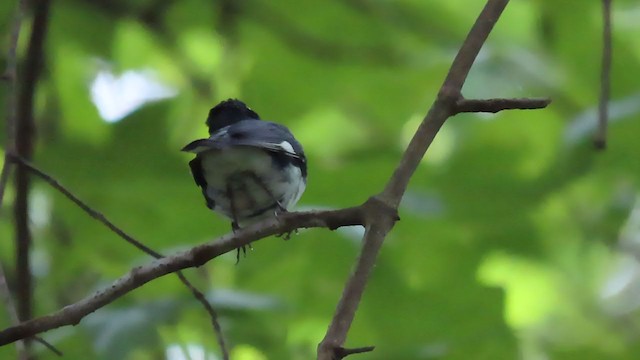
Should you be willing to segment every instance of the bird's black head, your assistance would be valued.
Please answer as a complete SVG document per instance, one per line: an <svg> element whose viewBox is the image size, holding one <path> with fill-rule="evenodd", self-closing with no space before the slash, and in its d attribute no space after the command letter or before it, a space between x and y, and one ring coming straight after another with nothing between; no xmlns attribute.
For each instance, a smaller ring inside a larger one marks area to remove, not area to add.
<svg viewBox="0 0 640 360"><path fill-rule="evenodd" d="M230 99L221 102L210 110L206 123L209 129L209 135L220 129L227 126L243 120L252 119L258 120L260 119L258 114L246 106L246 104L239 100L235 99Z"/></svg>

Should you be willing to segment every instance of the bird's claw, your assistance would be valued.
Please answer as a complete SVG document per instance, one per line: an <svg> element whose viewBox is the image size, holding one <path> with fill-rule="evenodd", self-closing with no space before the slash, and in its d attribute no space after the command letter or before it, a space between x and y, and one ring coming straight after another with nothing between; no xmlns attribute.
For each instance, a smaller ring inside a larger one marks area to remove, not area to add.
<svg viewBox="0 0 640 360"><path fill-rule="evenodd" d="M290 239L291 238L291 234L294 233L297 235L298 233L298 229L294 229L294 230L289 231L281 233L281 234L276 235L276 236L281 238L286 241Z"/></svg>
<svg viewBox="0 0 640 360"><path fill-rule="evenodd" d="M236 265L239 263L240 257L240 252L242 251L243 256L246 258L247 250L247 246L248 246L250 251L253 251L253 248L251 244L247 244L249 245L244 245L238 248L237 247L236 260L235 266Z"/></svg>

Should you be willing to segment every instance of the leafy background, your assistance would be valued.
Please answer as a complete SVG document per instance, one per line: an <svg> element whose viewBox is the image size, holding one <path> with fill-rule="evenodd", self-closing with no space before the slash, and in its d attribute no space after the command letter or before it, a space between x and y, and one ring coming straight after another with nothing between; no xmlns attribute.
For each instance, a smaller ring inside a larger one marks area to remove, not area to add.
<svg viewBox="0 0 640 360"><path fill-rule="evenodd" d="M601 4L596 0L523 0L510 3L476 62L463 91L468 98L550 96L554 101L548 109L456 116L444 126L413 179L400 209L402 219L388 237L348 338L348 346L377 345L375 352L357 356L364 359L630 359L640 352L640 206L638 201L640 112L640 6L632 0L614 1L614 53L609 146L605 152L593 151L590 141L595 126L601 50ZM206 134L204 122L208 109L220 100L238 96L264 117L288 125L304 145L309 158L310 178L299 208L333 208L359 204L382 187L436 93L458 47L482 7L483 1L352 1L106 1L54 0L45 50L45 71L36 92L38 138L34 162L138 239L165 254L216 238L229 231L229 223L208 211L188 172L189 156L178 151L187 142ZM233 359L311 359L322 337L359 248L360 228L331 232L321 229L302 231L287 243L275 237L254 243L254 249L238 266L232 253L188 274L217 307ZM204 310L172 275L144 286L84 319L79 326L59 329L44 335L71 359L216 359L219 352ZM43 315L85 297L149 258L115 236L47 185L36 180L30 194L36 314ZM0 259L9 269L14 263L13 221L10 208L15 192L10 185L0 221ZM15 2L0 1L0 28L8 30ZM27 16L18 53L24 56L31 22ZM14 346L0 347L0 358L15 357ZM139 96L153 93L162 99L134 102ZM0 312L0 326L10 325L5 310ZM2 113L6 113L6 87L2 87ZM42 360L56 356L37 347Z"/></svg>

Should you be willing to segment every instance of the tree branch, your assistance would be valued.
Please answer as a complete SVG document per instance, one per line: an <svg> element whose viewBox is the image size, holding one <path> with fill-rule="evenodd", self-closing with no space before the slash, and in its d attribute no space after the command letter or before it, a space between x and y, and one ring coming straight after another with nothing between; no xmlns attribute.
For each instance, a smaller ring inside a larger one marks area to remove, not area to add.
<svg viewBox="0 0 640 360"><path fill-rule="evenodd" d="M489 0L470 31L457 54L435 101L413 137L399 164L382 194L388 204L392 206L397 207L405 191L410 179L437 133L448 117L453 116L453 109L457 100L461 98L461 89L473 63L493 27L507 4L509 0Z"/></svg>
<svg viewBox="0 0 640 360"><path fill-rule="evenodd" d="M12 153L6 153L10 160L17 163L26 168L49 184L52 187L57 190L74 203L90 216L98 221L127 242L144 252L157 259L163 258L164 256L140 242L118 227L101 213L89 206L51 176L38 168L25 159ZM192 293L196 300L200 302L207 312L213 327L219 347L220 347L224 360L229 359L229 354L218 319L217 313L213 307L208 301L203 293L192 284L180 270L175 273L179 279Z"/></svg>
<svg viewBox="0 0 640 360"><path fill-rule="evenodd" d="M131 291L157 278L182 269L201 266L210 260L223 254L264 238L268 236L292 231L299 228L311 228L320 227L335 229L342 226L359 225L363 224L362 207L354 207L338 210L285 213L277 217L242 229L234 234L228 234L222 237L194 247L190 249L156 260L146 265L136 267L107 287L94 293L94 294L51 314L27 321L0 331L0 346L53 329L68 325L76 325L86 316Z"/></svg>
<svg viewBox="0 0 640 360"><path fill-rule="evenodd" d="M603 6L603 44L601 70L601 83L599 103L598 127L594 136L593 142L596 149L603 150L606 148L606 143L608 116L608 109L610 94L610 77L612 57L612 37L611 14L611 0L602 0Z"/></svg>
<svg viewBox="0 0 640 360"><path fill-rule="evenodd" d="M467 99L461 98L455 102L454 114L463 113L474 113L481 112L496 113L503 110L522 109L539 109L547 107L550 104L551 100L547 98L534 99L532 98L505 98L483 99Z"/></svg>
<svg viewBox="0 0 640 360"><path fill-rule="evenodd" d="M1 78L8 83L6 130L7 135L5 147L5 155L0 177L0 208L3 203L5 190L7 185L13 163L10 160L8 154L15 151L16 143L16 134L17 102L18 83L17 50L22 21L26 7L26 0L18 0L16 3L16 8L14 17L10 32L10 40L6 58L7 60L6 68ZM12 323L19 324L20 322L17 309L13 300L12 295L7 282L2 262L0 262L0 293ZM20 341L16 343L18 359L28 359L29 355L24 341ZM52 345L38 337L31 338L40 343L59 356L63 354Z"/></svg>
<svg viewBox="0 0 640 360"><path fill-rule="evenodd" d="M17 107L17 48L22 20L26 5L25 4L26 0L18 0L15 17L11 29L11 33L8 52L7 53L7 64L2 79L8 82L7 110L6 127L7 137L5 147L5 157L0 177L0 205L3 205L4 194L10 173L12 164L8 159L6 155L7 151L15 149L15 126Z"/></svg>
<svg viewBox="0 0 640 360"><path fill-rule="evenodd" d="M10 31L9 47L7 53L7 61L6 68L1 78L7 82L7 100L6 131L7 135L6 140L4 161L0 175L0 208L2 207L5 191L11 171L12 162L8 160L7 154L9 150L15 149L15 126L17 107L17 50L22 20L26 5L24 0L18 0L12 25ZM3 265L0 260L0 291L12 324L16 325L20 323L16 307L11 294L6 278ZM23 340L16 343L17 358L21 360L25 360L29 357Z"/></svg>
<svg viewBox="0 0 640 360"><path fill-rule="evenodd" d="M20 320L17 314L16 308L7 282L6 277L2 263L0 263L0 296L1 296L12 324L16 325L20 323ZM29 358L28 357L24 342L23 340L16 342L17 358L21 360L25 360Z"/></svg>
<svg viewBox="0 0 640 360"><path fill-rule="evenodd" d="M19 324L20 321L6 280L6 275L1 262L0 264L0 296L5 304L10 318L13 324ZM63 353L40 337L34 336L31 339L42 344L55 354L59 356L63 356ZM23 341L18 341L16 344L18 355L18 359L25 360L29 358Z"/></svg>
<svg viewBox="0 0 640 360"><path fill-rule="evenodd" d="M372 350L372 347L347 349L342 346L345 340L380 249L387 234L398 220L397 209L410 179L441 126L450 117L470 106L475 106L478 111L516 108L531 108L531 102L540 101L535 99L510 99L464 100L461 93L462 86L479 51L509 0L489 0L461 47L433 104L410 143L397 167L383 191L360 206L338 210L287 213L243 229L234 234L229 234L218 239L135 268L108 287L76 303L51 314L0 331L0 346L5 344L52 329L67 325L75 325L84 317L129 292L158 277L189 267L197 267L220 255L270 235L285 233L300 228L325 227L331 229L352 225L365 225L366 229L360 254L353 273L347 282L326 335L318 347L318 359L325 360L339 359L352 354ZM535 108L546 106L546 99ZM514 101L521 101L522 107L515 106Z"/></svg>
<svg viewBox="0 0 640 360"><path fill-rule="evenodd" d="M15 127L15 152L28 159L32 157L34 146L35 131L34 112L34 97L37 85L42 71L44 59L44 45L46 37L49 18L50 0L42 0L32 3L33 17L33 23L24 64L21 74L22 84L18 89L17 112ZM31 271L30 256L32 245L32 237L29 225L29 206L30 178L27 170L21 167L17 167L15 174L16 197L14 203L15 237L16 247L15 251L16 300L18 317L22 322L33 317L33 294L34 284ZM30 345L29 338L25 343L28 353Z"/></svg>
<svg viewBox="0 0 640 360"><path fill-rule="evenodd" d="M366 347L354 348L350 349L344 348L338 348L336 351L336 359L342 359L345 357L350 355L362 353L369 352L373 351L376 348L373 346L368 346Z"/></svg>
<svg viewBox="0 0 640 360"><path fill-rule="evenodd" d="M328 360L339 359L338 352L342 350L342 345L346 339L346 335L350 327L372 270L375 264L379 250L387 234L398 219L397 210L388 206L375 197L371 197L365 205L364 211L366 228L363 240L363 245L354 271L347 282L333 318L324 338L318 347L318 359L324 359Z"/></svg>
<svg viewBox="0 0 640 360"><path fill-rule="evenodd" d="M377 207L377 210L383 209L386 211L372 211L366 213L365 222L367 226L363 240L363 246L354 271L346 284L331 323L323 340L318 346L317 359L322 360L333 360L339 358L339 352L345 340L380 248L387 234L392 228L397 218L397 209L410 179L437 133L446 120L455 113L457 100L462 99L461 89L470 70L481 48L507 4L509 0L489 0L479 16L457 54L435 101L413 137L396 169L382 192L373 198L385 207Z"/></svg>

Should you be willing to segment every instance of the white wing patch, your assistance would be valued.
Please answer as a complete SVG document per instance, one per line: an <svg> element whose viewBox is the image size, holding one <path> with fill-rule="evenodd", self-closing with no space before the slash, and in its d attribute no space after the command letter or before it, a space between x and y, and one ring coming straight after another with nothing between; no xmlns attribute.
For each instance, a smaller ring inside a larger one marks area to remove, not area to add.
<svg viewBox="0 0 640 360"><path fill-rule="evenodd" d="M294 155L297 155L293 148L293 147L290 143L286 141L282 141L279 145L280 148L284 150L284 151Z"/></svg>

